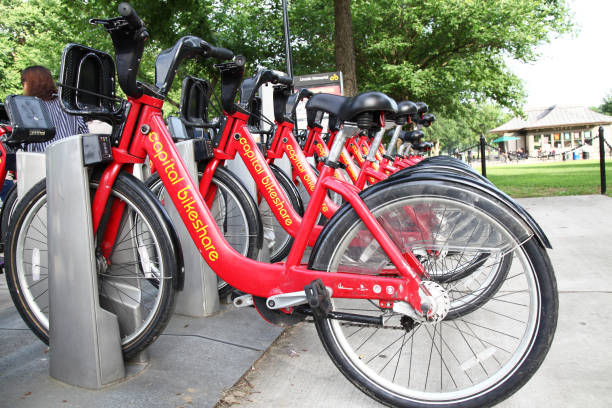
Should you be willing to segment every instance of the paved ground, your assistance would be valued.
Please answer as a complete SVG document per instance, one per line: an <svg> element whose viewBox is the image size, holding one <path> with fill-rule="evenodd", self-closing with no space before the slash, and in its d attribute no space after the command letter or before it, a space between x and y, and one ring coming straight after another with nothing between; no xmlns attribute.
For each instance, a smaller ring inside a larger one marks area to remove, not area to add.
<svg viewBox="0 0 612 408"><path fill-rule="evenodd" d="M166 332L149 350L151 364L140 374L103 391L89 391L65 385L49 378L47 350L24 326L11 303L3 277L0 281L0 407L107 407L130 406L165 407L231 407L316 407L339 406L372 407L379 406L347 382L327 357L311 325L303 324L286 331L272 344L281 331L264 323L252 309L235 310L227 307L216 317L200 319L175 316ZM550 253L557 275L560 292L560 317L556 336L550 353L535 377L515 395L500 405L505 408L550 406L559 407L588 406L592 408L612 406L612 284L612 257L608 248L612 240L612 198L599 196L526 199L519 200L535 217L549 236L554 248ZM231 387L246 372L245 378L223 395L223 390ZM267 352L252 366L267 347Z"/></svg>
<svg viewBox="0 0 612 408"><path fill-rule="evenodd" d="M604 196L564 197L525 199L519 200L546 231L554 249L549 253L555 268L560 294L560 315L554 343L543 365L530 382L511 398L498 406L506 408L573 407L583 406L607 408L612 406L612 305L612 255L609 248L612 243L612 199ZM260 360L244 381L227 394L228 406L259 408L274 406L299 408L333 406L382 407L355 388L340 374L326 354L312 325L303 324L285 332Z"/></svg>
<svg viewBox="0 0 612 408"><path fill-rule="evenodd" d="M141 373L120 383L100 391L92 391L63 384L48 376L48 349L25 326L13 307L3 276L0 286L0 408L38 407L73 407L77 408L136 407L212 407L217 403L224 390L236 383L282 331L264 322L252 308L238 309L225 305L219 314L208 318L192 318L174 315L164 334L147 350L151 362Z"/></svg>

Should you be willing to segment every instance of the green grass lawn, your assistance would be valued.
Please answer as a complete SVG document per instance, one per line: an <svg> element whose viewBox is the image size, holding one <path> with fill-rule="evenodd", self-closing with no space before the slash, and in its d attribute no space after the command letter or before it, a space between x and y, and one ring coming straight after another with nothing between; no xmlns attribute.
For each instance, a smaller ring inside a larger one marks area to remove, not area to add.
<svg viewBox="0 0 612 408"><path fill-rule="evenodd" d="M572 195L600 194L600 177L599 160L581 160L577 161L556 162L536 164L494 166L487 166L487 177L499 188L513 197L534 197ZM612 160L606 160L606 175L607 195L612 196Z"/></svg>

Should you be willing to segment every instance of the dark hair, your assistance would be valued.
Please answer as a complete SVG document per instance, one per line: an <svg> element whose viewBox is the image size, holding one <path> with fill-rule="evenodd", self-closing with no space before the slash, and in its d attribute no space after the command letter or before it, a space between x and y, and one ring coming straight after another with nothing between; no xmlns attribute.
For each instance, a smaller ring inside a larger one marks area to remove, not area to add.
<svg viewBox="0 0 612 408"><path fill-rule="evenodd" d="M55 82L49 69L42 66L31 66L21 71L21 78L22 86L25 82L29 82L28 96L36 96L43 100L51 100L57 92L57 88Z"/></svg>

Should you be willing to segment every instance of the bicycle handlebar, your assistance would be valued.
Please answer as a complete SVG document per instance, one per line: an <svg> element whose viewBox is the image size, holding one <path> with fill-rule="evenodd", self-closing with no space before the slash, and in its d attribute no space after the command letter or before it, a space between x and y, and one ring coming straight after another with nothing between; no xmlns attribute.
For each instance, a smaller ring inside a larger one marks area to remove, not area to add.
<svg viewBox="0 0 612 408"><path fill-rule="evenodd" d="M118 5L118 12L122 16L110 19L93 19L89 21L93 24L102 24L113 40L119 84L126 94L128 96L137 98L141 96L145 87L138 83L136 78L144 47L144 43L149 35L143 22L130 4L123 2ZM227 49L212 46L197 36L184 36L174 46L161 52L156 59L156 79L155 84L158 89L152 91L164 97L167 95L179 64L185 59L200 56L205 58L210 57L222 60L233 59L233 52Z"/></svg>
<svg viewBox="0 0 612 408"><path fill-rule="evenodd" d="M160 93L165 96L170 88L179 65L183 60L200 56L205 58L212 57L219 59L233 59L233 52L225 48L215 47L198 37L194 36L184 36L176 42L173 47L162 51L158 56L155 63L156 71L156 85Z"/></svg>
<svg viewBox="0 0 612 408"><path fill-rule="evenodd" d="M220 60L230 60L234 57L234 53L230 50L225 48L213 46L203 41L208 47L208 49L205 56L211 57Z"/></svg>
<svg viewBox="0 0 612 408"><path fill-rule="evenodd" d="M144 27L144 23L139 17L136 12L131 6L131 5L125 2L119 3L118 10L119 14L131 25L134 30L137 30Z"/></svg>
<svg viewBox="0 0 612 408"><path fill-rule="evenodd" d="M279 83L286 86L291 86L293 83L293 79L287 76L276 74L274 71L265 69L259 69L257 73L254 77L245 79L243 85L243 90L248 90L248 95L245 96L245 106L249 106L253 101L258 90L264 83L271 83L275 84Z"/></svg>
<svg viewBox="0 0 612 408"><path fill-rule="evenodd" d="M293 80L291 77L285 76L277 76L277 82L283 85L289 86L293 85Z"/></svg>

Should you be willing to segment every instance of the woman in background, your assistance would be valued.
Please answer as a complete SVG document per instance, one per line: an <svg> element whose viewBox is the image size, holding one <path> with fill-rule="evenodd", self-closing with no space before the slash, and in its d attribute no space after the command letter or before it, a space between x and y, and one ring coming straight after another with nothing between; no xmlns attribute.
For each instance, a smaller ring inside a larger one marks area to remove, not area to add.
<svg viewBox="0 0 612 408"><path fill-rule="evenodd" d="M57 95L57 88L53 78L49 69L42 66L32 66L25 69L21 72L21 79L24 95L37 97L43 100L50 114L51 119L56 128L56 134L54 138L48 142L38 143L32 143L27 146L27 151L34 152L44 152L46 147L59 140L72 135L89 133L88 128L81 116L69 115L62 110Z"/></svg>

